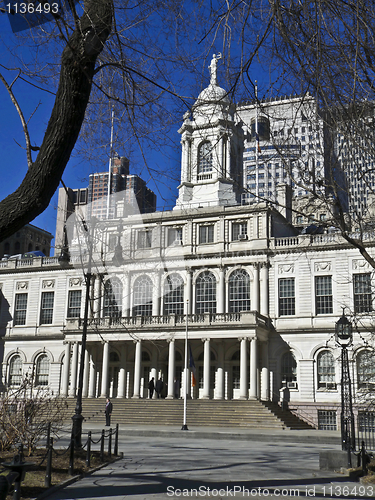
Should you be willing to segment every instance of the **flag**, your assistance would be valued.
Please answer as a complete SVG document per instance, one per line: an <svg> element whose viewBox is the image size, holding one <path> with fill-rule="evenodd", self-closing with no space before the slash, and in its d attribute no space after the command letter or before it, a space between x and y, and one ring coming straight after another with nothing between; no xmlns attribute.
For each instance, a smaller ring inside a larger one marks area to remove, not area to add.
<svg viewBox="0 0 375 500"><path fill-rule="evenodd" d="M190 354L189 367L192 373L192 386L195 387L196 385L196 370L194 361L192 353L191 346L189 346L190 352Z"/></svg>
<svg viewBox="0 0 375 500"><path fill-rule="evenodd" d="M256 133L256 138L258 153L261 153L261 150L259 142L259 135L260 134Z"/></svg>

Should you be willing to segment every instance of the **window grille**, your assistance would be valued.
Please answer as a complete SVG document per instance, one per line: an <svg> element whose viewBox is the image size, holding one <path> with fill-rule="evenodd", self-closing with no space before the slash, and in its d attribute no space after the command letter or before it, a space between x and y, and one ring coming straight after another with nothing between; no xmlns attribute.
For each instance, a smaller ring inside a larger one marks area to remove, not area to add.
<svg viewBox="0 0 375 500"><path fill-rule="evenodd" d="M53 320L54 295L54 292L43 292L42 294L41 305L40 324L52 324Z"/></svg>
<svg viewBox="0 0 375 500"><path fill-rule="evenodd" d="M279 280L279 316L290 315L295 315L295 278L284 278Z"/></svg>
<svg viewBox="0 0 375 500"><path fill-rule="evenodd" d="M209 271L205 271L199 275L196 281L196 311L198 314L208 312L216 313L216 279L214 275Z"/></svg>
<svg viewBox="0 0 375 500"><path fill-rule="evenodd" d="M337 412L334 410L318 410L318 429L321 430L337 430Z"/></svg>
<svg viewBox="0 0 375 500"><path fill-rule="evenodd" d="M283 384L287 387L296 388L297 376L297 364L294 355L290 352L288 352L283 355L281 363L281 375Z"/></svg>
<svg viewBox="0 0 375 500"><path fill-rule="evenodd" d="M8 382L10 387L20 386L21 385L22 377L22 361L20 355L16 355L11 358L9 366L9 377Z"/></svg>
<svg viewBox="0 0 375 500"><path fill-rule="evenodd" d="M358 385L360 388L373 387L375 386L375 352L368 350L363 350L358 354L357 359L357 373Z"/></svg>
<svg viewBox="0 0 375 500"><path fill-rule="evenodd" d="M233 223L232 228L232 241L235 241L248 238L247 237L247 224L246 222L243 222L239 223Z"/></svg>
<svg viewBox="0 0 375 500"><path fill-rule="evenodd" d="M184 283L182 278L179 274L175 273L168 276L167 277L164 282L163 310L163 315L175 314L182 315L184 312Z"/></svg>
<svg viewBox="0 0 375 500"><path fill-rule="evenodd" d="M140 249L151 248L152 244L152 232L149 230L139 230L137 234L137 248Z"/></svg>
<svg viewBox="0 0 375 500"><path fill-rule="evenodd" d="M71 290L70 292L69 290L68 301L68 306L67 317L70 318L76 318L80 317L81 303L81 294L82 294L81 290Z"/></svg>
<svg viewBox="0 0 375 500"><path fill-rule="evenodd" d="M133 315L150 316L152 315L152 301L153 285L152 281L148 276L144 275L137 278L134 284L133 291Z"/></svg>
<svg viewBox="0 0 375 500"><path fill-rule="evenodd" d="M38 357L36 365L36 377L35 382L37 386L47 386L49 381L49 361L48 356L44 354Z"/></svg>
<svg viewBox="0 0 375 500"><path fill-rule="evenodd" d="M104 296L103 313L104 317L122 317L122 294L123 290L121 280L113 278L106 281L104 287Z"/></svg>
<svg viewBox="0 0 375 500"><path fill-rule="evenodd" d="M372 301L371 280L371 276L368 272L368 274L353 274L354 300L354 309L356 313L370 312L373 310Z"/></svg>
<svg viewBox="0 0 375 500"><path fill-rule="evenodd" d="M207 142L202 143L199 148L198 151L198 174L207 173L212 171L212 147L210 141L205 141Z"/></svg>
<svg viewBox="0 0 375 500"><path fill-rule="evenodd" d="M26 294L16 294L15 299L15 306L13 322L14 325L25 325L26 323L26 316L27 306L28 294L24 293Z"/></svg>
<svg viewBox="0 0 375 500"><path fill-rule="evenodd" d="M318 356L317 360L318 380L318 388L336 389L335 376L335 361L333 356L330 351L322 351Z"/></svg>
<svg viewBox="0 0 375 500"><path fill-rule="evenodd" d="M250 301L250 278L248 274L245 270L239 269L231 273L229 280L229 312L236 312L247 311L251 310Z"/></svg>
<svg viewBox="0 0 375 500"><path fill-rule="evenodd" d="M332 284L331 276L315 276L315 285L316 307L316 314L332 314L333 310Z"/></svg>
<svg viewBox="0 0 375 500"><path fill-rule="evenodd" d="M207 243L213 243L214 241L214 226L213 224L211 225L203 225L199 227L199 242L200 244Z"/></svg>

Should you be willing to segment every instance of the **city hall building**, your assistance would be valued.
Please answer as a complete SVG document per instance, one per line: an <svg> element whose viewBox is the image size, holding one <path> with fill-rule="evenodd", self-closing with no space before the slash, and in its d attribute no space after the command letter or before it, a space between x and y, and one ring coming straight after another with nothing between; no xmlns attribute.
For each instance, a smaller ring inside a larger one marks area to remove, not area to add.
<svg viewBox="0 0 375 500"><path fill-rule="evenodd" d="M210 85L200 94L191 113L186 113L180 130L182 146L181 180L176 207L170 211L129 215L124 202L118 202L114 219L96 220L87 213L67 222L70 260L53 257L0 261L1 308L0 312L2 377L1 391L11 389L20 384L23 374L32 374L36 386L49 387L56 396L74 397L76 393L85 313L86 280L89 275L86 351L84 355L83 398L147 398L150 377L164 380L165 398L174 399L174 380L180 381L180 396L185 392L185 341L188 337L188 396L194 399L285 401L302 417L322 427L335 425L340 409L341 350L335 343L335 325L344 310L353 323L354 341L349 353L356 411L375 383L375 371L371 315L373 308L373 268L336 233L310 235L297 233L285 202L279 211L266 201L242 205L244 124L238 120L225 91L217 85L216 65L212 62ZM288 186L281 182L275 185L279 199L288 200ZM368 234L367 250L373 257L375 238ZM190 359L194 360L197 383L193 385Z"/></svg>

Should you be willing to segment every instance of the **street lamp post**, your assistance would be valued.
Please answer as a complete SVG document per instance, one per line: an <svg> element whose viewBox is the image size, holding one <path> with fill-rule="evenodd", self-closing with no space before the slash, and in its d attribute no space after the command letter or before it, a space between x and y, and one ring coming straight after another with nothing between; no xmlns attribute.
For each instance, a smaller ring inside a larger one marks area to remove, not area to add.
<svg viewBox="0 0 375 500"><path fill-rule="evenodd" d="M355 449L355 431L354 418L352 404L352 396L350 372L349 367L348 352L347 348L352 344L353 339L352 328L352 324L345 315L343 310L342 316L335 325L335 336L336 342L341 348L341 360L342 364L341 383L341 426L342 450L348 451L348 467L352 467L351 458L351 451Z"/></svg>
<svg viewBox="0 0 375 500"><path fill-rule="evenodd" d="M93 217L92 222L92 231L91 236L86 222L82 223L85 230L88 244L88 267L85 276L86 285L85 294L85 302L83 322L80 362L77 393L76 400L75 413L72 418L73 423L72 426L72 438L75 448L82 448L82 443L81 439L82 435L82 423L84 418L82 415L82 397L83 389L84 367L85 356L87 336L88 318L90 295L92 276L91 270L92 266L93 236L94 226L96 222Z"/></svg>

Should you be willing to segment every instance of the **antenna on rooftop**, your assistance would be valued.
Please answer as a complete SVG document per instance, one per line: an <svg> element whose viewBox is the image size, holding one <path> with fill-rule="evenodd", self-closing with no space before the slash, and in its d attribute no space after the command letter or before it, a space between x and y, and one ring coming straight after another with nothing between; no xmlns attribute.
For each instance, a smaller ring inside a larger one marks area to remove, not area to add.
<svg viewBox="0 0 375 500"><path fill-rule="evenodd" d="M108 175L108 179L107 202L107 219L109 219L110 211L110 206L111 184L112 165L113 155L113 140L114 118L114 108L112 105L111 116L111 125L110 146L109 167Z"/></svg>

